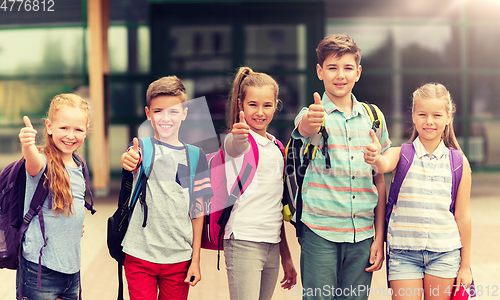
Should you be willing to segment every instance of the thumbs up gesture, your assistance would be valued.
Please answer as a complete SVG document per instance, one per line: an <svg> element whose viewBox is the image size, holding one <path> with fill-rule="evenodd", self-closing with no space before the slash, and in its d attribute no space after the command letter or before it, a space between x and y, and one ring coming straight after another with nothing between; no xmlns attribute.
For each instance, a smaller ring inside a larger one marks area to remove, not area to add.
<svg viewBox="0 0 500 300"><path fill-rule="evenodd" d="M321 102L321 96L316 91L313 96L314 98L314 103L310 105L307 113L303 116L299 130L304 137L308 137L317 133L318 133L322 125L324 116L324 108Z"/></svg>
<svg viewBox="0 0 500 300"><path fill-rule="evenodd" d="M244 113L243 111L240 111L239 116L239 122L234 124L232 129L231 132L233 135L233 142L239 144L240 146L244 144L248 141L248 137L249 131L250 128L246 122L245 118Z"/></svg>
<svg viewBox="0 0 500 300"><path fill-rule="evenodd" d="M372 142L366 145L366 147L364 153L364 158L365 162L371 165L376 163L381 157L381 145L376 135L375 131L371 128L370 133L370 134L372 138Z"/></svg>
<svg viewBox="0 0 500 300"><path fill-rule="evenodd" d="M133 146L128 149L128 151L123 154L121 159L123 168L128 171L134 171L137 167L140 161L141 156L140 155L139 143L138 139L134 136L133 142Z"/></svg>
<svg viewBox="0 0 500 300"><path fill-rule="evenodd" d="M26 148L36 144L36 137L37 131L34 129L28 116L24 116L23 118L24 124L25 122L25 127L22 128L19 134L19 138L21 143L21 147Z"/></svg>

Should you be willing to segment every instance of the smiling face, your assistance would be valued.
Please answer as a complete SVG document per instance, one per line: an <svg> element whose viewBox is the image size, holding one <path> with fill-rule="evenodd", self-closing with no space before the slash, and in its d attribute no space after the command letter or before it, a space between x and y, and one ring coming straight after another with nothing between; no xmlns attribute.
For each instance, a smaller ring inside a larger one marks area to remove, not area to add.
<svg viewBox="0 0 500 300"><path fill-rule="evenodd" d="M51 136L56 147L62 152L63 160L65 161L71 159L72 154L80 147L81 147L85 139L88 126L88 115L81 109L64 105L56 112L51 120L47 119L46 122L46 131Z"/></svg>
<svg viewBox="0 0 500 300"><path fill-rule="evenodd" d="M145 108L146 114L149 120L151 120L154 130L156 139L174 146L180 146L181 144L178 138L179 129L182 121L186 119L188 109L183 107L181 98L178 96L161 95L154 98L150 101L150 106Z"/></svg>
<svg viewBox="0 0 500 300"><path fill-rule="evenodd" d="M322 66L317 65L317 72L318 78L324 82L325 91L331 101L335 103L339 101L351 100L351 92L355 84L359 80L361 73L361 65L358 66L355 59L355 55L351 53L347 53L338 58L334 53L325 59Z"/></svg>
<svg viewBox="0 0 500 300"><path fill-rule="evenodd" d="M265 137L266 135L267 128L273 117L276 110L275 89L270 85L266 85L261 87L248 87L244 101L242 109L244 113L247 124L253 131Z"/></svg>
<svg viewBox="0 0 500 300"><path fill-rule="evenodd" d="M424 143L427 141L436 143L440 141L446 126L450 124L451 119L445 105L444 101L437 99L420 99L414 102L414 109L412 113L412 117L415 128L419 135L420 140Z"/></svg>

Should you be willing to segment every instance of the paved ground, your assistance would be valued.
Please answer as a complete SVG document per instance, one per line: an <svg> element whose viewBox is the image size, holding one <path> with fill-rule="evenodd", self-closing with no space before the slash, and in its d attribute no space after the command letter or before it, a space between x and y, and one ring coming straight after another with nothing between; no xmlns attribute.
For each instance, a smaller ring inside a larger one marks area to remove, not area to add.
<svg viewBox="0 0 500 300"><path fill-rule="evenodd" d="M472 269L478 290L479 300L500 299L500 234L500 196L498 190L500 183L500 174L473 174L473 184L471 201L472 227ZM85 222L85 232L82 242L83 255L82 260L82 275L83 297L87 300L115 300L117 295L117 276L116 263L108 254L106 244L106 221L116 207L116 196L96 200L96 205L97 212L94 216L88 215ZM195 287L190 290L189 299L204 300L222 300L229 299L225 269L222 258L221 263L221 271L216 270L216 251L202 250L202 281ZM15 299L15 272L8 270L0 270L0 300L6 300ZM385 266L381 271L375 272L372 284L370 300L388 300L385 277ZM300 299L300 281L298 286L290 291L281 290L277 284L273 299L286 300ZM287 224L288 238L295 264L298 270L300 249L293 232L293 227Z"/></svg>

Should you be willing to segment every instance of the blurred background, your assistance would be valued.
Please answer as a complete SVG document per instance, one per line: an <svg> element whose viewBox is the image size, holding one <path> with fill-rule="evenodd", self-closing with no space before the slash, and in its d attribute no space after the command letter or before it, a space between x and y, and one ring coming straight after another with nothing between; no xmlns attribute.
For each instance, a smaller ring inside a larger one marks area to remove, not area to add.
<svg viewBox="0 0 500 300"><path fill-rule="evenodd" d="M22 124L22 115L29 115L33 123L40 126L53 96L63 92L76 92L89 99L89 62L91 53L88 22L89 18L88 2L104 2L108 7L104 10L108 69L103 73L104 97L104 129L109 145L103 153L109 160L109 170L112 178L120 178L119 157L144 120L145 92L149 83L164 75L177 75L186 85L190 98L205 97L218 135L225 132L225 107L232 77L239 66L249 66L256 71L266 72L278 81L284 107L272 123L270 131L283 141L288 140L295 116L301 107L310 105L314 91L323 91L322 83L317 78L315 68L317 62L315 48L324 36L336 33L348 33L362 49L362 77L353 90L358 100L374 103L382 109L386 117L391 139L396 146L407 140L411 123L411 94L421 84L435 80L448 87L457 106L455 130L474 170L500 171L500 55L500 0L374 0L274 1L252 0L241 1L163 0L30 0L31 11L5 0L0 10L0 169L19 156L20 147L17 135ZM92 139L81 152L91 155ZM218 145L210 142L207 152L213 151ZM34 12L35 1L40 9Z"/></svg>
<svg viewBox="0 0 500 300"><path fill-rule="evenodd" d="M312 92L325 90L316 75L316 46L323 37L331 34L348 33L362 49L362 76L353 89L358 100L374 103L384 111L393 145L399 145L409 138L411 123L411 94L418 86L430 81L442 82L450 91L457 106L455 131L473 169L471 208L473 224L473 267L476 284L481 285L483 300L498 299L500 230L498 187L500 177L500 0L333 0L315 1L293 0L213 0L17 0L0 0L0 169L20 157L19 130L23 126L22 115L28 115L42 138L43 121L51 99L59 93L76 92L91 102L94 112L89 137L79 152L86 157L92 172L94 192L107 197L98 199L96 216L86 218L85 237L82 241L82 272L84 295L87 299L116 299L116 263L107 255L105 222L115 209L121 169L119 157L146 120L144 112L146 89L151 82L163 76L176 75L183 81L194 104L188 118L204 127L212 121L216 130L196 138L208 153L218 148L218 140L225 132L225 108L232 78L240 66L249 66L256 71L268 73L278 81L284 107L271 124L270 131L284 142L288 140L297 111L312 103ZM227 282L224 271L215 270L215 252L206 250L202 254L204 280L190 292L190 299L228 299ZM15 272L1 271L0 299L14 299ZM290 225L286 225L295 265L299 266L299 248ZM386 285L385 268L374 275L372 287L381 289ZM296 295L277 287L273 299L297 299ZM387 300L391 298L374 296L369 299Z"/></svg>

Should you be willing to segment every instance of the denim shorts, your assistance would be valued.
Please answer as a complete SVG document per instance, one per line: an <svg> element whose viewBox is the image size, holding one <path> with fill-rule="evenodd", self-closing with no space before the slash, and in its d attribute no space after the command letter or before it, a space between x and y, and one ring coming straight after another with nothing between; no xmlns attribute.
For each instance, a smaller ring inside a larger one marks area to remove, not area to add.
<svg viewBox="0 0 500 300"><path fill-rule="evenodd" d="M22 292L22 298L18 298L19 292L19 273L16 277L16 299L39 300L54 300L58 298L65 300L79 300L80 282L80 272L72 274L66 274L55 271L52 270L43 266L41 268L41 289L37 289L37 280L38 264L27 261L24 257L21 260L21 271L18 267L18 272L21 272Z"/></svg>
<svg viewBox="0 0 500 300"><path fill-rule="evenodd" d="M458 249L446 252L435 252L424 250L409 250L391 249L389 253L389 281L394 280L420 279L424 277L424 274L427 274L443 278L454 278L457 276L461 260L460 249Z"/></svg>

